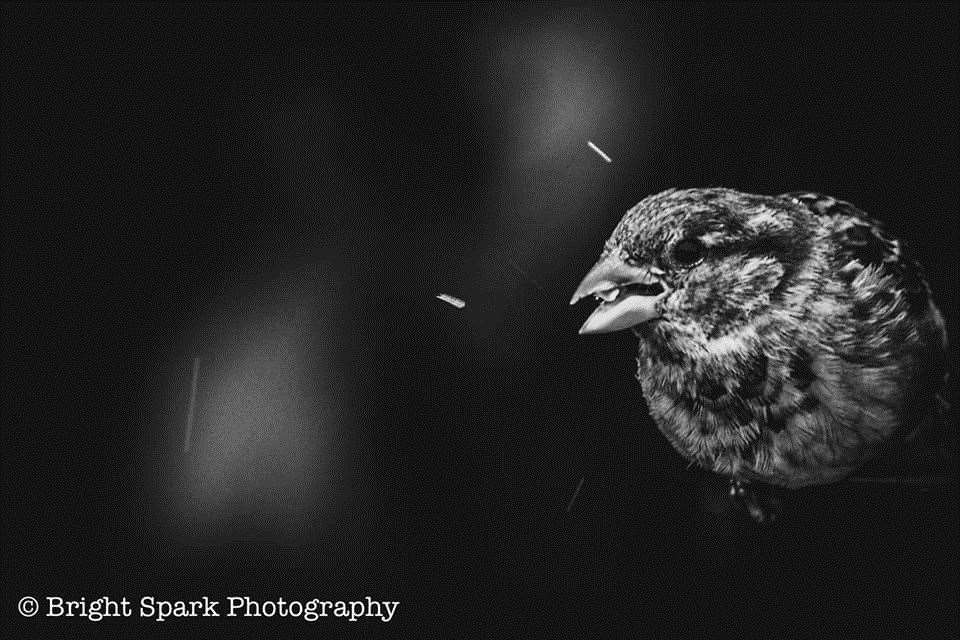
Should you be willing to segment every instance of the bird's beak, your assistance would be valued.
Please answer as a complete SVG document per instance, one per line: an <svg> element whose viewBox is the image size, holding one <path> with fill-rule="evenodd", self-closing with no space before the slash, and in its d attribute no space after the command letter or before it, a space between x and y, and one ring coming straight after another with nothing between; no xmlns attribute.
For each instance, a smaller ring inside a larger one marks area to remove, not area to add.
<svg viewBox="0 0 960 640"><path fill-rule="evenodd" d="M571 306L588 295L594 295L601 303L579 330L579 334L596 334L607 333L629 328L660 316L655 305L670 291L663 279L664 272L655 267L633 266L611 256L597 262L584 278L570 302Z"/></svg>

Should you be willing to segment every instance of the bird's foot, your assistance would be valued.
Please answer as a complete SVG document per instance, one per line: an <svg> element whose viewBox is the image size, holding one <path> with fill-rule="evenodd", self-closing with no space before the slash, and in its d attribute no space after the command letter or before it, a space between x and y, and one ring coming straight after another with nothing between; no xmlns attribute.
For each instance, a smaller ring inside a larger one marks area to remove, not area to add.
<svg viewBox="0 0 960 640"><path fill-rule="evenodd" d="M730 482L730 496L734 504L749 515L753 521L759 524L773 523L777 518L783 501L771 493L766 492L744 480L733 478Z"/></svg>

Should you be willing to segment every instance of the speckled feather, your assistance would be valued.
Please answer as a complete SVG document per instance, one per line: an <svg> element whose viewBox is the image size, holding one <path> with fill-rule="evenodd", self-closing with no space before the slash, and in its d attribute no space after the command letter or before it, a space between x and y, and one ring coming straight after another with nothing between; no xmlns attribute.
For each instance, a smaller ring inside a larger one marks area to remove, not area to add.
<svg viewBox="0 0 960 640"><path fill-rule="evenodd" d="M839 480L929 418L937 410L944 377L945 329L922 273L903 242L890 237L881 225L851 204L811 192L762 197L721 188L672 190L648 197L627 212L604 247L603 256L614 254L630 264L656 264L672 282L672 292L659 303L660 319L633 327L639 341L637 377L658 427L681 454L707 468L735 478L796 487ZM684 268L670 259L672 247L685 238L697 238L706 254L700 263Z"/></svg>

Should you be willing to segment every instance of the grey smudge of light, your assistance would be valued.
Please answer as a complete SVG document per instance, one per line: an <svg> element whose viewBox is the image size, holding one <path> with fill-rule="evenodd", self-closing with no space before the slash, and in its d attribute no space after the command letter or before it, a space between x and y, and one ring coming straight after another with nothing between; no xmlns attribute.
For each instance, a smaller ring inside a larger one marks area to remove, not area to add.
<svg viewBox="0 0 960 640"><path fill-rule="evenodd" d="M523 270L512 260L508 259L507 261L510 267L516 271L519 275L534 286L544 294L547 294L546 290L535 280L531 277Z"/></svg>
<svg viewBox="0 0 960 640"><path fill-rule="evenodd" d="M186 425L185 429L183 450L184 454L188 453L190 448L191 442L192 430L195 412L197 384L199 368L199 357L193 358L193 365L190 398Z"/></svg>
<svg viewBox="0 0 960 640"><path fill-rule="evenodd" d="M580 492L582 487L584 483L584 477L581 477L577 486L566 508L566 512L570 513L573 505Z"/></svg>

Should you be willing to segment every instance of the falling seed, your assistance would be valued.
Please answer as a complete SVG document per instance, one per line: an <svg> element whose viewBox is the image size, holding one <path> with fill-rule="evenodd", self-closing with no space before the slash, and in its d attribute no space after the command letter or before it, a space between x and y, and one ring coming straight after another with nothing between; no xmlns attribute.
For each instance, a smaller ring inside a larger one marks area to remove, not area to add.
<svg viewBox="0 0 960 640"><path fill-rule="evenodd" d="M577 486L567 506L566 511L570 513L573 505L584 483L584 477L581 477Z"/></svg>
<svg viewBox="0 0 960 640"><path fill-rule="evenodd" d="M594 151L603 159L608 163L612 163L612 159L603 151L598 147L591 141L588 141L588 146Z"/></svg>
<svg viewBox="0 0 960 640"><path fill-rule="evenodd" d="M189 452L191 441L192 428L194 419L195 411L197 384L199 365L199 358L195 357L193 360L193 366L190 397L187 420L184 437L183 451L185 454Z"/></svg>
<svg viewBox="0 0 960 640"><path fill-rule="evenodd" d="M446 294L439 294L435 296L438 300L446 302L451 305L459 309L463 309L466 305L465 301L459 298Z"/></svg>

